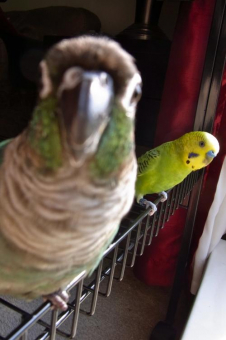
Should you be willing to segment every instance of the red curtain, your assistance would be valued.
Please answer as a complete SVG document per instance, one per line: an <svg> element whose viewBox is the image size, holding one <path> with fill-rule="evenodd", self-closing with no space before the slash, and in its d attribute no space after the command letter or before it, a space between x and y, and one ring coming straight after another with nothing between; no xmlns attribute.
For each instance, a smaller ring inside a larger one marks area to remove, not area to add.
<svg viewBox="0 0 226 340"><path fill-rule="evenodd" d="M177 23L173 40L169 63L167 72L158 122L155 141L155 145L159 145L164 142L175 139L187 132L192 131L194 122L205 57L211 23L214 10L215 0L196 0L190 3L185 2L181 4ZM150 285L170 285L173 281L178 254L180 247L182 234L186 216L186 210L179 209L171 219L160 232L159 236L153 240L153 244L145 249L144 257L137 259L134 270L136 276L145 282Z"/></svg>

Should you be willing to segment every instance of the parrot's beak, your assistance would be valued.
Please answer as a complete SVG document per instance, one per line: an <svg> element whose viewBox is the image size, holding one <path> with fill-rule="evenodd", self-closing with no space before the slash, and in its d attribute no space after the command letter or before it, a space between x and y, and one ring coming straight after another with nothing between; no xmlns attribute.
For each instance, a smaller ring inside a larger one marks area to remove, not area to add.
<svg viewBox="0 0 226 340"><path fill-rule="evenodd" d="M75 145L80 146L87 146L91 143L95 143L95 138L100 138L109 120L112 109L113 99L113 82L111 76L104 72L84 72L82 76L78 100L78 104L76 118L72 133Z"/></svg>
<svg viewBox="0 0 226 340"><path fill-rule="evenodd" d="M113 83L111 76L105 72L99 71L94 72L88 71L84 72L81 68L76 67L72 67L65 72L59 92L64 123L67 133L68 143L76 157L80 158L92 154L96 151L99 141L110 119L110 114L112 110L114 94Z"/></svg>

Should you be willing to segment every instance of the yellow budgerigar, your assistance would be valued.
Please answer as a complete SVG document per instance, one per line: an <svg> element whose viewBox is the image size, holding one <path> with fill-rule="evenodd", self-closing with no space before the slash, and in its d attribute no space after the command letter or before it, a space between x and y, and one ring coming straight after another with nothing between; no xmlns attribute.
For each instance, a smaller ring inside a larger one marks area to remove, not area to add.
<svg viewBox="0 0 226 340"><path fill-rule="evenodd" d="M162 196L162 201L167 200L167 194L163 191L170 189L181 182L192 172L202 168L210 164L219 151L219 144L216 138L212 134L201 131L197 131L188 133L173 141L165 143L147 152L138 159L138 171L136 185L136 198L137 202L147 207L152 206L151 215L156 211L156 206L142 197L148 194L157 193Z"/></svg>

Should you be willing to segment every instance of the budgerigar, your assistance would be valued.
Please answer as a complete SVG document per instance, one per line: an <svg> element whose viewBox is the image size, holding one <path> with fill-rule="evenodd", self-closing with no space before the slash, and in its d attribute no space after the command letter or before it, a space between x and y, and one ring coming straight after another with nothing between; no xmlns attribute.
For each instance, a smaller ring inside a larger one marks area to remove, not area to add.
<svg viewBox="0 0 226 340"><path fill-rule="evenodd" d="M192 172L207 166L219 152L219 144L216 138L210 133L198 131L188 133L173 141L165 143L147 152L138 159L138 172L136 184L136 198L138 203L148 206L152 206L151 215L156 211L155 205L142 197L148 194L157 193L162 196L162 201L168 198L164 191L170 189L181 182Z"/></svg>
<svg viewBox="0 0 226 340"><path fill-rule="evenodd" d="M116 43L106 38L85 36L62 41L50 50L40 65L41 73L41 81L38 102L34 110L32 119L27 129L13 140L1 143L0 192L0 293L28 298L34 298L41 295L51 300L56 308L66 309L68 296L63 289L74 276L85 270L89 273L95 269L105 250L116 234L122 217L128 212L134 198L137 165L134 150L134 117L141 90L141 78L132 57Z"/></svg>

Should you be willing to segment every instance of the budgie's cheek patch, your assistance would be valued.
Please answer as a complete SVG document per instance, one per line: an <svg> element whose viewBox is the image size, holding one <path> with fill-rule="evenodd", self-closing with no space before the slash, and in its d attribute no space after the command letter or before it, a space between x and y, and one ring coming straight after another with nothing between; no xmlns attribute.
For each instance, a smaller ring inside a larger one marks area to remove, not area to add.
<svg viewBox="0 0 226 340"><path fill-rule="evenodd" d="M193 152L189 153L188 158L191 159L189 158L194 158L199 157L199 154L195 153L196 152Z"/></svg>

